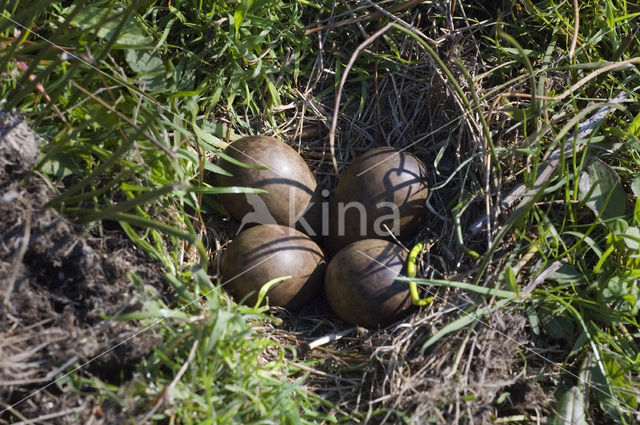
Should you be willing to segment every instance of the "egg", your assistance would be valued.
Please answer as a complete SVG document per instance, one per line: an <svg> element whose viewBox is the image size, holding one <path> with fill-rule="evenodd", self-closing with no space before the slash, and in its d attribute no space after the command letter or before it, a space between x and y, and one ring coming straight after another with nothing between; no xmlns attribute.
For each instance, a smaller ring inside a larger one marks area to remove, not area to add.
<svg viewBox="0 0 640 425"><path fill-rule="evenodd" d="M270 306L279 306L293 310L298 309L306 305L320 292L326 267L325 257L319 246L308 236L288 226L270 224L254 226L243 231L233 239L223 256L221 261L223 287L239 302L241 301L250 306L255 305L261 287L266 283L276 278L290 275L291 278L275 285L266 293Z"/></svg>
<svg viewBox="0 0 640 425"><path fill-rule="evenodd" d="M329 232L328 251L334 254L343 247L355 241L370 238L386 238L390 235L385 226L401 241L405 242L412 238L419 227L426 213L426 201L428 193L426 167L417 157L407 152L388 147L379 147L371 150L356 158L340 177L329 208Z"/></svg>
<svg viewBox="0 0 640 425"><path fill-rule="evenodd" d="M404 272L407 255L401 247L387 240L375 239L366 239L349 244L337 253L330 261L325 275L324 284L325 293L330 306L337 316L349 324L362 326L368 328L375 328L389 324L402 316L412 304L408 283L396 280L397 276Z"/></svg>
<svg viewBox="0 0 640 425"><path fill-rule="evenodd" d="M279 224L298 228L314 235L319 233L319 217L317 211L319 206L316 181L308 166L300 155L290 146L271 137L261 136L248 136L232 142L224 151L227 156L246 164L262 167L270 167L266 169L257 169L247 168L229 161L221 157L217 164L232 175L216 175L215 184L219 186L239 186L266 190L268 193L254 194L240 193L219 195L222 204L233 218L244 225L253 223L264 224ZM312 196L315 202L311 204ZM310 205L315 207L307 209ZM305 220L299 220L301 216Z"/></svg>

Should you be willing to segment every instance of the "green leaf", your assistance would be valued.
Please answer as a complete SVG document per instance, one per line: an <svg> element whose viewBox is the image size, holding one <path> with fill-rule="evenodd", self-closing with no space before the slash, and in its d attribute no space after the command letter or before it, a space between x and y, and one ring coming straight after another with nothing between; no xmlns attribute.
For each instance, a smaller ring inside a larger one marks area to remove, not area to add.
<svg viewBox="0 0 640 425"><path fill-rule="evenodd" d="M268 77L265 77L265 81L266 83L272 99L273 104L271 105L276 107L281 106L282 103L276 87L275 86Z"/></svg>
<svg viewBox="0 0 640 425"><path fill-rule="evenodd" d="M65 177L73 174L80 175L84 173L84 169L78 162L78 156L62 152L52 156L50 160L41 167L42 172L48 175L52 175L61 180Z"/></svg>
<svg viewBox="0 0 640 425"><path fill-rule="evenodd" d="M198 138L205 143L203 146L207 147L207 145L217 148L222 149L226 148L228 144L221 139L210 134L201 129L195 122L192 122L192 126Z"/></svg>
<svg viewBox="0 0 640 425"><path fill-rule="evenodd" d="M204 119L201 125L202 125L201 129L207 133L219 138L227 138L232 142L237 140L241 138L242 136L234 132L229 126L225 124L221 124L213 121Z"/></svg>
<svg viewBox="0 0 640 425"><path fill-rule="evenodd" d="M575 333L575 329L573 321L566 311L559 310L553 311L547 308L541 308L537 314L544 329L549 336L554 339L562 339L568 341L572 340Z"/></svg>
<svg viewBox="0 0 640 425"><path fill-rule="evenodd" d="M587 425L586 417L584 407L584 396L578 387L574 386L561 397L557 407L557 412L555 416L551 421L551 425Z"/></svg>
<svg viewBox="0 0 640 425"><path fill-rule="evenodd" d="M207 343L203 349L203 355L209 355L211 351L222 339L229 326L229 322L234 319L236 319L237 315L233 313L222 310L217 310L215 324L212 328Z"/></svg>
<svg viewBox="0 0 640 425"><path fill-rule="evenodd" d="M239 6L236 10L234 14L234 26L237 34L242 24L247 13L252 6L255 0L242 0Z"/></svg>
<svg viewBox="0 0 640 425"><path fill-rule="evenodd" d="M508 299L514 299L517 297L517 293L496 288L487 287L470 284L465 282L461 282L450 280L429 279L423 278L413 278L402 276L400 276L396 279L400 281L414 282L418 284L422 284L432 286L440 286L463 289L463 290L475 292L487 296L495 296Z"/></svg>
<svg viewBox="0 0 640 425"><path fill-rule="evenodd" d="M626 130L627 132L636 136L640 136L640 113L638 113L634 118L633 120L629 125Z"/></svg>
<svg viewBox="0 0 640 425"><path fill-rule="evenodd" d="M570 352L567 358L571 358L575 356L579 353L583 346L589 342L589 338L585 331L583 330L582 330L576 339Z"/></svg>
<svg viewBox="0 0 640 425"><path fill-rule="evenodd" d="M204 163L204 168L207 170L217 174L221 174L223 175L230 176L232 175L217 165L205 160ZM187 151L183 149L179 149L176 153L180 157L184 158L196 165L199 165L198 157L194 153Z"/></svg>
<svg viewBox="0 0 640 425"><path fill-rule="evenodd" d="M528 305L525 310L527 317L529 321L532 332L536 335L540 335L541 331L540 330L540 322L535 310L534 306Z"/></svg>
<svg viewBox="0 0 640 425"><path fill-rule="evenodd" d="M579 198L589 208L605 222L610 222L620 217L623 217L625 213L626 200L625 193L620 182L620 178L613 168L600 160L595 160L581 175L579 181Z"/></svg>
<svg viewBox="0 0 640 425"><path fill-rule="evenodd" d="M606 287L604 288L602 293L605 300L610 301L614 300L621 297L625 292L625 276L613 276L608 278L606 282Z"/></svg>
<svg viewBox="0 0 640 425"><path fill-rule="evenodd" d="M509 392L505 391L506 392L503 392L496 398L495 403L499 405L503 403L509 399L511 394Z"/></svg>
<svg viewBox="0 0 640 425"><path fill-rule="evenodd" d="M188 191L191 192L206 194L230 194L249 193L260 194L269 192L265 190L247 187L227 186L229 187L199 187L195 186L189 188Z"/></svg>
<svg viewBox="0 0 640 425"><path fill-rule="evenodd" d="M142 74L155 74L164 72L164 67L162 59L158 52L151 52L146 50L134 49L128 49L125 53L125 59L133 71Z"/></svg>
<svg viewBox="0 0 640 425"><path fill-rule="evenodd" d="M133 71L137 73L140 81L144 82L145 88L152 91L165 87L165 73L163 61L159 53L146 50L132 49L128 49L125 53L125 60Z"/></svg>
<svg viewBox="0 0 640 425"><path fill-rule="evenodd" d="M560 267L548 276L547 279L553 280L562 285L573 285L584 282L584 276L573 266L565 263Z"/></svg>
<svg viewBox="0 0 640 425"><path fill-rule="evenodd" d="M631 183L631 189L636 198L640 198L640 176L639 174Z"/></svg>
<svg viewBox="0 0 640 425"><path fill-rule="evenodd" d="M508 265L505 271L505 279L509 287L514 293L518 294L519 292L519 286L518 286L515 278L515 274L512 267Z"/></svg>
<svg viewBox="0 0 640 425"><path fill-rule="evenodd" d="M625 244L630 250L634 251L638 251L640 248L640 229L637 227L629 227L622 236Z"/></svg>
<svg viewBox="0 0 640 425"><path fill-rule="evenodd" d="M120 23L119 16L109 20L112 17L121 12L109 13L107 8L89 7L85 7L71 20L71 24L84 31L94 31L99 38L110 41L115 37L117 46L124 47L128 46L138 48L145 46L152 47L153 40L147 36L139 24L134 17L129 16L118 34L117 30Z"/></svg>
<svg viewBox="0 0 640 425"><path fill-rule="evenodd" d="M274 286L278 284L291 278L291 275L285 276L273 279L263 285L262 286L259 292L257 300L253 308L256 309L262 304L262 302L266 296L267 292Z"/></svg>

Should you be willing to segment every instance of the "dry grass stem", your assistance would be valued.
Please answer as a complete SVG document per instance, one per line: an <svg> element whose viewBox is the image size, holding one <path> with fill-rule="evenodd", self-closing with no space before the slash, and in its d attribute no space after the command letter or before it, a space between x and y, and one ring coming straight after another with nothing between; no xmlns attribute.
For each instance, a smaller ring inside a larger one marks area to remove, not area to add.
<svg viewBox="0 0 640 425"><path fill-rule="evenodd" d="M568 55L569 60L573 62L577 42L579 33L579 19L580 17L578 0L573 0L574 16L574 30L572 38Z"/></svg>

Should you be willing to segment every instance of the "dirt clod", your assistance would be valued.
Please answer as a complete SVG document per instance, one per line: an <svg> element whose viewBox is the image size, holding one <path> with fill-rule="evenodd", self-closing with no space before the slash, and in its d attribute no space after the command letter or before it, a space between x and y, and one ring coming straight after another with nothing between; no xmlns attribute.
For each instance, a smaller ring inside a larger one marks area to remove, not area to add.
<svg viewBox="0 0 640 425"><path fill-rule="evenodd" d="M159 343L159 336L150 331L142 333L134 339L121 343L141 329L141 325L135 322L105 320L104 316L114 316L140 308L139 292L127 275L135 272L148 289L162 290L162 275L158 266L141 256L121 233L113 231L96 238L92 231L76 226L54 209L46 205L55 193L38 175L28 170L38 158L37 137L18 114L4 113L0 115L0 245L0 401L0 422L24 417L33 418L59 413L52 423L85 423L93 413L94 401L92 397L73 392L64 392L62 382L54 383L54 379L91 360L79 373L113 383L119 383L130 375L137 362Z"/></svg>

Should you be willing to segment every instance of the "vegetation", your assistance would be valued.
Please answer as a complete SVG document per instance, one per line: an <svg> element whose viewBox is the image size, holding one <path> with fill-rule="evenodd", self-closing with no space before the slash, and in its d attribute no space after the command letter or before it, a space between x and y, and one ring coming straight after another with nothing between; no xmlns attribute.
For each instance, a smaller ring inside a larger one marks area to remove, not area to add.
<svg viewBox="0 0 640 425"><path fill-rule="evenodd" d="M162 264L175 294L171 302L142 294L143 309L112 320L135 320L160 329L163 341L123 386L77 372L56 384L67 391L97 393L138 422L183 423L328 423L370 420L458 421L463 414L452 408L477 396L436 402L429 413L399 401L348 401L326 398L308 374L353 374L355 369L300 359L295 346L274 336L282 320L265 309L236 306L225 294L208 256L227 241L222 231L213 235L211 228L222 225L222 209L213 194L251 189L213 187L208 176L225 172L213 162L227 143L244 134L267 133L299 143L306 119L328 131L337 93L341 90L337 157L343 163L356 151L387 142L433 158L432 221L416 241L434 249L413 257L422 272L421 295L434 296L415 317L438 316L431 329L417 321L391 327L387 332L407 342L394 346L396 359L428 363L428 354L449 343L454 372L463 355L474 356L466 341L482 326L492 327L494 313L525 316L530 340L517 344L523 376L534 377L553 402L544 412L551 419L573 414L572 424L591 422L637 423L640 395L640 286L640 143L638 2L622 0L580 1L577 22L573 1L470 1L380 2L182 0L0 1L1 94L5 109L19 108L42 139L42 157L35 168L59 191L51 205L96 235L114 221L141 250ZM506 388L490 403L506 422L535 420L534 412L504 406L516 393ZM373 355L355 368L359 380L371 370L381 370ZM522 182L524 191L507 202L503 197ZM377 40L367 39L387 23L393 23Z"/></svg>

